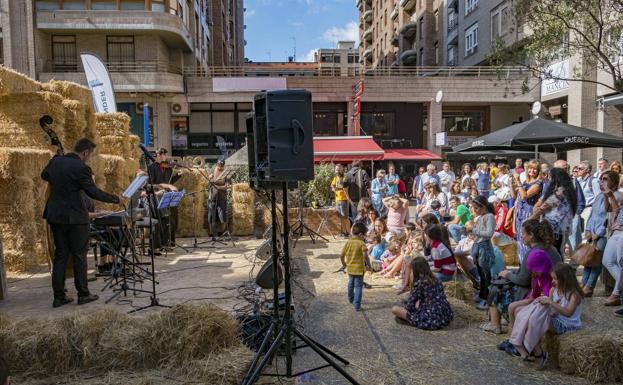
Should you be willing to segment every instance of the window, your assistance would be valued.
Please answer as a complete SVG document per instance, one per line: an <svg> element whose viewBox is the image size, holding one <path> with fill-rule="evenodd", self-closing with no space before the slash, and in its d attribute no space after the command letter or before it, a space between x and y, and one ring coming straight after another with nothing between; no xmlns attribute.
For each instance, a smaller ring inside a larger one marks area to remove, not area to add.
<svg viewBox="0 0 623 385"><path fill-rule="evenodd" d="M77 59L76 40L75 36L54 35L52 38L52 61L53 71L57 72L73 71L77 71Z"/></svg>
<svg viewBox="0 0 623 385"><path fill-rule="evenodd" d="M117 10L117 2L114 0L92 0L91 3L91 9L94 10Z"/></svg>
<svg viewBox="0 0 623 385"><path fill-rule="evenodd" d="M333 58L333 62L335 63L339 63L341 62L341 58L339 54L336 54Z"/></svg>
<svg viewBox="0 0 623 385"><path fill-rule="evenodd" d="M165 12L165 0L152 0L151 3L151 9L152 11L161 12Z"/></svg>
<svg viewBox="0 0 623 385"><path fill-rule="evenodd" d="M467 15L476 9L476 8L478 4L478 0L465 0L465 15Z"/></svg>
<svg viewBox="0 0 623 385"><path fill-rule="evenodd" d="M64 0L63 3L63 10L84 10L86 9L86 5L84 0Z"/></svg>
<svg viewBox="0 0 623 385"><path fill-rule="evenodd" d="M348 54L348 63L350 64L354 63L358 63L359 59L359 56L355 54Z"/></svg>
<svg viewBox="0 0 623 385"><path fill-rule="evenodd" d="M447 48L447 65L450 66L455 66L458 64L457 49L455 45L449 45Z"/></svg>
<svg viewBox="0 0 623 385"><path fill-rule="evenodd" d="M362 112L360 117L361 123L361 135L371 135L377 140L386 138L391 140L395 137L394 133L395 115L393 112Z"/></svg>
<svg viewBox="0 0 623 385"><path fill-rule="evenodd" d="M4 52L3 45L3 37L2 28L0 28L0 65L4 64L4 55L3 50Z"/></svg>
<svg viewBox="0 0 623 385"><path fill-rule="evenodd" d="M145 1L143 0L121 0L120 5L120 9L123 10L145 10Z"/></svg>
<svg viewBox="0 0 623 385"><path fill-rule="evenodd" d="M491 18L491 38L494 39L505 35L509 31L510 27L510 11L509 6L505 5L492 11Z"/></svg>
<svg viewBox="0 0 623 385"><path fill-rule="evenodd" d="M39 11L47 11L58 10L61 8L60 5L60 1L58 0L38 0L36 3L36 10Z"/></svg>
<svg viewBox="0 0 623 385"><path fill-rule="evenodd" d="M112 62L113 63L126 63L135 61L135 57L134 36L107 36L107 59L110 66Z"/></svg>
<svg viewBox="0 0 623 385"><path fill-rule="evenodd" d="M424 49L422 48L420 48L418 58L417 57L417 62L419 66L423 66L423 57Z"/></svg>
<svg viewBox="0 0 623 385"><path fill-rule="evenodd" d="M434 12L434 27L436 32L439 31L439 12L440 11L436 10Z"/></svg>
<svg viewBox="0 0 623 385"><path fill-rule="evenodd" d="M418 31L419 39L421 40L423 36L423 30L424 18L422 17L420 17L418 25Z"/></svg>
<svg viewBox="0 0 623 385"><path fill-rule="evenodd" d="M442 111L442 123L445 132L456 135L475 134L486 132L485 120L486 114L486 110L465 110L461 111Z"/></svg>
<svg viewBox="0 0 623 385"><path fill-rule="evenodd" d="M435 57L435 65L438 65L439 63L439 43L437 42L434 43Z"/></svg>
<svg viewBox="0 0 623 385"><path fill-rule="evenodd" d="M476 23L471 26L465 31L465 55L466 57L476 52L478 45L478 23Z"/></svg>
<svg viewBox="0 0 623 385"><path fill-rule="evenodd" d="M330 112L315 112L313 118L313 132L314 136L337 136L338 120L337 112Z"/></svg>

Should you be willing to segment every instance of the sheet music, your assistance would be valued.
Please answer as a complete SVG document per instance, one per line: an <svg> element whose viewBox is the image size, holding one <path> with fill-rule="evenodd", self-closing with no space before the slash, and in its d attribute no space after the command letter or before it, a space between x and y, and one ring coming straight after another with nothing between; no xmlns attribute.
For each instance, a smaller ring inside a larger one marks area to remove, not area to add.
<svg viewBox="0 0 623 385"><path fill-rule="evenodd" d="M180 203L186 192L187 191L183 190L178 192L167 192L163 195L158 204L157 208L162 209L170 207L177 207Z"/></svg>
<svg viewBox="0 0 623 385"><path fill-rule="evenodd" d="M122 196L129 199L135 195L138 191L140 189L147 184L149 177L146 175L138 175L132 182L123 193Z"/></svg>

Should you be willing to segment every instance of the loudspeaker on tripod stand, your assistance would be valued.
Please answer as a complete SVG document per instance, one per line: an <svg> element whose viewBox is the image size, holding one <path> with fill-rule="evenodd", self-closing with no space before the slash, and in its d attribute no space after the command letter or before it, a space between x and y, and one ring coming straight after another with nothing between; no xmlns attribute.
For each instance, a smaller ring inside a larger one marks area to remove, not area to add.
<svg viewBox="0 0 623 385"><path fill-rule="evenodd" d="M250 171L250 177L255 188L260 188L264 185L273 183L305 181L313 180L314 176L313 151L313 124L312 101L311 92L304 90L278 90L262 92L254 97L254 113L247 115L247 132L248 160Z"/></svg>

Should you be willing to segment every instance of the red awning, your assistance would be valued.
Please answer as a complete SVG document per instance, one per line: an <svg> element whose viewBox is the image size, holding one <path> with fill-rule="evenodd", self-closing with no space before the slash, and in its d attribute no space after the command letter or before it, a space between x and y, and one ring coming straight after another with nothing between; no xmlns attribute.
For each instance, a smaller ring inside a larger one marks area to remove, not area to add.
<svg viewBox="0 0 623 385"><path fill-rule="evenodd" d="M385 151L384 160L441 160L442 158L438 155L432 152L425 149L386 149Z"/></svg>
<svg viewBox="0 0 623 385"><path fill-rule="evenodd" d="M314 137L314 163L327 162L340 162L344 163L351 162L355 160L372 160L377 161L383 159L385 153L376 143L372 137L362 136L346 136L342 137Z"/></svg>

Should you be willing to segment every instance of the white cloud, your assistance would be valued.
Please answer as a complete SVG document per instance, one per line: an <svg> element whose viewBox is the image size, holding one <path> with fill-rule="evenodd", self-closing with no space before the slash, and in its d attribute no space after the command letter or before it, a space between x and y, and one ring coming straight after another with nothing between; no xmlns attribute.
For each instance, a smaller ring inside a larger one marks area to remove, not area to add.
<svg viewBox="0 0 623 385"><path fill-rule="evenodd" d="M306 62L314 62L315 60L315 54L317 51L317 49L311 49L310 51L297 61Z"/></svg>
<svg viewBox="0 0 623 385"><path fill-rule="evenodd" d="M247 9L245 13L245 17L250 18L254 16L256 12L255 9Z"/></svg>
<svg viewBox="0 0 623 385"><path fill-rule="evenodd" d="M324 40L331 42L335 44L339 41L344 41L344 40L357 42L359 39L359 30L357 22L349 22L346 26L342 27L333 27L325 31L322 36Z"/></svg>

